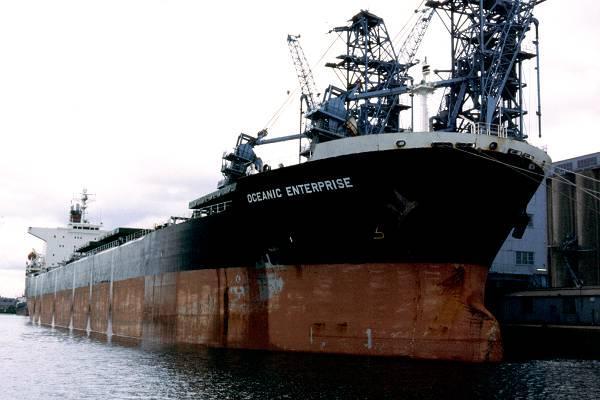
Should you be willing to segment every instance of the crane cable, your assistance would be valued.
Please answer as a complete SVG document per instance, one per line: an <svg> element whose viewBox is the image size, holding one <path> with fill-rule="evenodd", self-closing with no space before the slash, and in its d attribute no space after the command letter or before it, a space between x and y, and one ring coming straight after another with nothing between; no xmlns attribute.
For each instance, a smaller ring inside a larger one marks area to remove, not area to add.
<svg viewBox="0 0 600 400"><path fill-rule="evenodd" d="M455 150L463 152L467 154L482 158L491 161L501 164L516 171L532 180L536 181L531 175L535 175L555 181L568 184L568 185L576 187L584 193L597 200L600 201L600 196L597 196L589 191L580 187L578 188L576 184L569 181L564 178L555 178L549 175L550 170L551 166L547 167L546 173L542 174L531 171L524 168L518 167L490 157L483 153L475 153L468 151L462 149L454 148ZM561 195L568 198L569 200L573 200L572 197L561 192L557 192ZM591 208L591 212L592 211L600 216L600 212L598 210ZM542 183L547 187L546 182ZM524 171L528 174L526 174L520 171ZM592 179L596 182L598 180Z"/></svg>
<svg viewBox="0 0 600 400"><path fill-rule="evenodd" d="M407 29L409 25L413 25L415 24L410 24L413 17L417 15L419 10L423 5L425 1L426 0L422 0L419 5L415 8L415 12L411 14L402 27L394 37L392 40L392 44L393 43L401 44L398 42L400 42L401 34Z"/></svg>
<svg viewBox="0 0 600 400"><path fill-rule="evenodd" d="M290 91L287 97L282 104L276 111L273 115L267 122L264 129L268 129L272 127L279 118L282 112L291 102L295 95L298 91L298 85L293 91ZM323 53L317 62L313 66L313 67L320 63L330 50L339 38L339 34L330 44Z"/></svg>
<svg viewBox="0 0 600 400"><path fill-rule="evenodd" d="M298 91L298 86L293 91L289 92L287 97L267 122L264 129L269 129L276 123L283 111L287 108ZM418 7L416 8L414 13L409 17L404 25L400 30L394 37L392 44L398 39L400 35L409 25L414 16L418 14L417 11L422 7L426 0L421 0ZM323 53L317 62L313 64L312 69L321 62L328 53L333 46L340 38L342 37L338 34ZM335 75L337 76L339 80L339 76Z"/></svg>
<svg viewBox="0 0 600 400"><path fill-rule="evenodd" d="M546 173L542 174L531 171L524 168L519 167L511 165L483 154L476 154L460 149L455 148L455 150L462 151L466 153L475 155L504 165L511 168L524 171L530 174L546 177L549 179L563 182L562 180L549 176L550 172L550 168L560 169L573 174L592 181L600 183L600 180L581 174L575 172L567 169L555 166L550 165L545 168ZM588 189L581 189L587 191L596 192L596 191ZM575 183L570 182L574 187ZM600 200L600 198L597 199Z"/></svg>
<svg viewBox="0 0 600 400"><path fill-rule="evenodd" d="M565 171L569 173L573 173L574 175L579 176L583 178L588 179L594 182L600 183L600 180L581 174L575 172L561 167L555 166L554 167L555 169L559 169Z"/></svg>

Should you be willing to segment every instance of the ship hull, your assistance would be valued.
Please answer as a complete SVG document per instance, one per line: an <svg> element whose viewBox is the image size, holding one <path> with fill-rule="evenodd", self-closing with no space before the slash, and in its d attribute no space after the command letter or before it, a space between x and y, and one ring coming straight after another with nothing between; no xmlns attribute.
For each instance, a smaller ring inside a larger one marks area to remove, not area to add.
<svg viewBox="0 0 600 400"><path fill-rule="evenodd" d="M543 177L542 167L517 153L431 146L411 149L366 151L321 159L242 178L234 190L213 197L193 220L159 229L142 237L27 279L27 297L31 318L38 323L143 340L171 343L195 343L222 347L393 356L478 362L499 360L503 354L497 322L482 304L487 271L498 249L521 216ZM398 140L395 136L375 135L357 140Z"/></svg>
<svg viewBox="0 0 600 400"><path fill-rule="evenodd" d="M364 355L395 356L425 359L439 359L475 362L500 360L502 356L501 338L497 321L483 306L483 289L488 267L462 264L340 264L336 265L309 265L206 269L134 278L46 294L28 300L33 321L46 325L162 343L191 343L219 347Z"/></svg>

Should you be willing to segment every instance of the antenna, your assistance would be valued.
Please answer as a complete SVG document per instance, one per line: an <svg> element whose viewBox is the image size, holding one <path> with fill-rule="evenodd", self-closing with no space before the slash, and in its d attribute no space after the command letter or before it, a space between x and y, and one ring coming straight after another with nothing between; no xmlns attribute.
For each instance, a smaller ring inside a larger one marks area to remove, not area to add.
<svg viewBox="0 0 600 400"><path fill-rule="evenodd" d="M89 206L89 202L94 201L90 197L96 195L88 193L88 189L84 187L78 199L74 195L72 200L70 222L83 223L89 223L89 220L87 218L87 209Z"/></svg>
<svg viewBox="0 0 600 400"><path fill-rule="evenodd" d="M86 214L87 206L88 208L87 202L89 198L87 192L87 188L83 188L81 196L81 204L82 216L82 220L84 223L88 223L88 221L86 218Z"/></svg>

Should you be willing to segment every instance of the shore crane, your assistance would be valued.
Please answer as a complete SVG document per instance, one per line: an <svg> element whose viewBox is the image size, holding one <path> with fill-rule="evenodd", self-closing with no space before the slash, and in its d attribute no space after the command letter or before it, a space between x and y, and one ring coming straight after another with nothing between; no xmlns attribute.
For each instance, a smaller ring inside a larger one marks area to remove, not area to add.
<svg viewBox="0 0 600 400"><path fill-rule="evenodd" d="M313 75L305 55L299 41L300 35L292 35L288 34L287 39L288 45L293 61L301 88L301 97L306 103L308 111L313 110L318 107L318 102L316 98L317 92Z"/></svg>
<svg viewBox="0 0 600 400"><path fill-rule="evenodd" d="M424 9L422 10L415 10L415 13L421 14L415 23L399 48L398 56L398 60L405 66L403 71L406 76L408 70L419 62L414 62L415 56L422 42L434 14L434 9Z"/></svg>

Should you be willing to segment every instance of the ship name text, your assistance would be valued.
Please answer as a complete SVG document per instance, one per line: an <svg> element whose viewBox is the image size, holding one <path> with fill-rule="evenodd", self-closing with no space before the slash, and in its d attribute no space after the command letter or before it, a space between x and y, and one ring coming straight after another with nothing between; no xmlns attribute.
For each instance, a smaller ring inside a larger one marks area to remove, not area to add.
<svg viewBox="0 0 600 400"><path fill-rule="evenodd" d="M247 199L248 203L253 203L285 197L292 197L316 193L343 190L354 187L350 177L345 177L326 180L318 181L281 187L249 193L247 195Z"/></svg>

